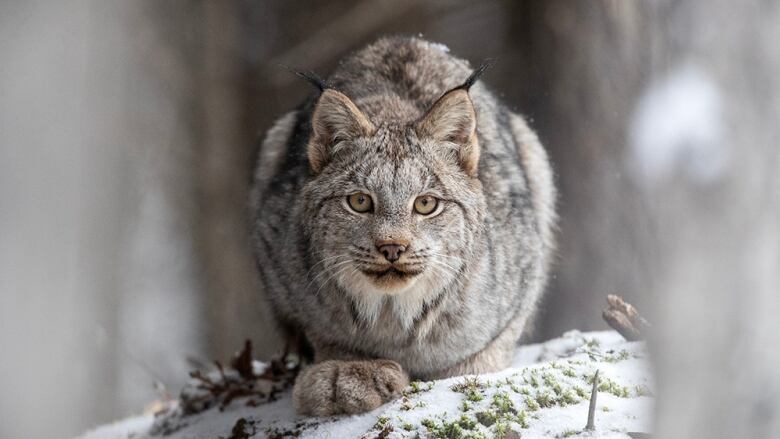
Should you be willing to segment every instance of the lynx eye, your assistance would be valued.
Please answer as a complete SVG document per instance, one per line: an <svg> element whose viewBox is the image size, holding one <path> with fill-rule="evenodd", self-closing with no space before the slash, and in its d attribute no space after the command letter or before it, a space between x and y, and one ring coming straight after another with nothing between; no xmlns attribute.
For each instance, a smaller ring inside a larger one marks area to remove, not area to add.
<svg viewBox="0 0 780 439"><path fill-rule="evenodd" d="M438 204L438 200L434 197L429 195L424 195L416 198L414 205L414 210L418 213L422 215L428 215L432 213L436 208Z"/></svg>
<svg viewBox="0 0 780 439"><path fill-rule="evenodd" d="M371 198L368 194L362 193L355 193L347 197L348 205L355 211L361 213L365 213L371 211L373 207L373 203Z"/></svg>

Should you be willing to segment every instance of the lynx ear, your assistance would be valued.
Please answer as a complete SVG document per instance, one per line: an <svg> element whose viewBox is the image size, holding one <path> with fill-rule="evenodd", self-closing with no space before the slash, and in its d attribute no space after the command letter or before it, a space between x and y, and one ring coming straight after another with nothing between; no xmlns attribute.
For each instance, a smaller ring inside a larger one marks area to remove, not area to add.
<svg viewBox="0 0 780 439"><path fill-rule="evenodd" d="M446 93L438 100L418 123L417 132L420 137L431 138L437 141L454 143L457 147L457 157L462 168L469 176L476 177L479 159L479 147L476 132L476 113L466 88L456 88Z"/></svg>
<svg viewBox="0 0 780 439"><path fill-rule="evenodd" d="M325 89L320 95L312 116L312 131L308 146L308 155L310 166L313 172L319 173L328 162L334 153L334 149L341 141L369 135L376 129L368 119L347 96L333 89Z"/></svg>

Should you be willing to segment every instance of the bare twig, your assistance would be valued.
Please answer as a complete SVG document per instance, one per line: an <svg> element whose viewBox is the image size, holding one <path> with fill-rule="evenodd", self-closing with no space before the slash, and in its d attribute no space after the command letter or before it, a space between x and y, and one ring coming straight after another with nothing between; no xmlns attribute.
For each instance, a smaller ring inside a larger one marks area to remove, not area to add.
<svg viewBox="0 0 780 439"><path fill-rule="evenodd" d="M585 430L591 431L595 430L595 413L597 401L597 395L599 383L599 371L597 370L594 375L591 395L589 408L588 413L588 418Z"/></svg>
<svg viewBox="0 0 780 439"><path fill-rule="evenodd" d="M607 295L608 308L604 310L602 314L603 318L609 325L623 336L627 341L637 341L643 338L643 331L649 328L650 324L642 317L634 306L626 302L620 297L616 295Z"/></svg>
<svg viewBox="0 0 780 439"><path fill-rule="evenodd" d="M235 399L243 397L252 397L247 401L247 405L254 406L275 400L277 393L292 384L296 374L298 365L287 367L284 358L274 359L263 372L259 374L255 373L252 362L252 347L251 342L247 340L243 349L232 358L229 369L225 368L220 362L215 361L217 375L205 374L200 371L194 371L189 374L195 381L195 388L202 391L182 391L181 398L181 406L185 414L196 413L214 405L218 405L220 409L225 409Z"/></svg>

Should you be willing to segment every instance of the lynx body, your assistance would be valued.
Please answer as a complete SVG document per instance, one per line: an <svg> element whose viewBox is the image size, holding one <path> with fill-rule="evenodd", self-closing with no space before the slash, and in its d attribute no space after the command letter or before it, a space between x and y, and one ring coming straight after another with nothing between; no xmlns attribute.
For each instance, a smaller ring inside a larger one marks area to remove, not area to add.
<svg viewBox="0 0 780 439"><path fill-rule="evenodd" d="M500 103L481 83L463 83L473 71L467 62L451 56L445 48L417 38L383 38L345 59L327 80L327 86L298 109L281 117L267 134L259 153L252 199L254 244L261 283L283 330L303 336L313 351L313 363L301 372L294 388L294 401L300 412L318 415L365 412L394 397L410 378L428 379L497 370L506 367L544 289L553 247L555 190L546 153L523 119Z"/></svg>

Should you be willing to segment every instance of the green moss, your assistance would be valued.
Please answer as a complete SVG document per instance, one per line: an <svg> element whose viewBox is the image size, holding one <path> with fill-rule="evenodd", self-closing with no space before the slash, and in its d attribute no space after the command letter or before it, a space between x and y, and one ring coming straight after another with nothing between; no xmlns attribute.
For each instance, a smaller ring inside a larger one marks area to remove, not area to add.
<svg viewBox="0 0 780 439"><path fill-rule="evenodd" d="M514 431L510 426L510 424L506 422L503 422L496 425L495 431L493 437L495 439L506 439L509 433Z"/></svg>
<svg viewBox="0 0 780 439"><path fill-rule="evenodd" d="M506 413L514 413L516 412L513 401L509 397L509 395L505 392L498 392L493 395L493 399L491 405L495 408L497 412L501 414Z"/></svg>
<svg viewBox="0 0 780 439"><path fill-rule="evenodd" d="M621 386L608 378L600 378L600 383L598 387L598 391L610 393L618 397L624 398L628 398L630 395L628 387L624 386Z"/></svg>
<svg viewBox="0 0 780 439"><path fill-rule="evenodd" d="M588 384L592 385L594 375L585 373L583 373L582 375L581 373L581 378Z"/></svg>
<svg viewBox="0 0 780 439"><path fill-rule="evenodd" d="M407 397L418 394L426 392L432 390L434 386L433 382L424 383L420 381L412 381L407 388L402 391L402 396Z"/></svg>
<svg viewBox="0 0 780 439"><path fill-rule="evenodd" d="M554 375L550 373L542 373L542 378L546 386L552 387L558 384L556 379Z"/></svg>
<svg viewBox="0 0 780 439"><path fill-rule="evenodd" d="M572 429L569 429L565 430L559 435L556 437L563 438L567 438L575 435L580 433L582 431Z"/></svg>
<svg viewBox="0 0 780 439"><path fill-rule="evenodd" d="M578 403L579 400L574 394L571 390L567 390L561 393L560 393L556 401L560 406L564 406Z"/></svg>
<svg viewBox="0 0 780 439"><path fill-rule="evenodd" d="M487 427L493 426L497 420L497 416L495 412L491 411L482 411L475 414L476 418L479 423Z"/></svg>
<svg viewBox="0 0 780 439"><path fill-rule="evenodd" d="M552 407L555 403L555 399L546 391L541 392L537 393L535 400L539 407L547 408Z"/></svg>
<svg viewBox="0 0 780 439"><path fill-rule="evenodd" d="M387 426L390 421L389 417L384 416L380 416L377 420L378 421L374 424L373 429L377 430L381 430L385 427Z"/></svg>
<svg viewBox="0 0 780 439"><path fill-rule="evenodd" d="M594 339L586 339L586 346L590 348L596 348L600 347L600 342L598 339L592 338Z"/></svg>
<svg viewBox="0 0 780 439"><path fill-rule="evenodd" d="M464 414L460 418L457 422L460 427L467 430L473 430L476 426L477 421L476 420L471 418Z"/></svg>
<svg viewBox="0 0 780 439"><path fill-rule="evenodd" d="M537 401L529 396L526 396L524 400L526 407L529 411L536 411L540 409L540 405L536 402Z"/></svg>
<svg viewBox="0 0 780 439"><path fill-rule="evenodd" d="M466 436L463 431L459 424L454 422L443 424L441 428L435 433L434 437L438 439L464 439Z"/></svg>
<svg viewBox="0 0 780 439"><path fill-rule="evenodd" d="M444 421L440 424L429 418L425 419L420 423L428 429L428 434L427 438L440 439L487 439L483 433L477 430L477 421L464 414L457 419L452 421Z"/></svg>
<svg viewBox="0 0 780 439"><path fill-rule="evenodd" d="M568 379L582 377L583 381L592 383L593 375L581 374L571 366L571 362L563 360L546 367L523 369L522 373L496 380L487 380L476 377L467 377L450 386L451 391L463 394L456 416L438 415L434 418L424 419L421 423L428 431L418 430L420 436L438 439L461 439L470 438L505 437L509 431L529 428L534 419L539 419L539 409L577 404L590 397L590 390L583 383ZM598 388L600 392L607 392L620 397L646 394L650 390L645 386L622 386L612 380L602 376ZM425 390L425 382L409 385L406 397ZM549 436L569 437L581 431L567 430L561 433L551 431ZM407 430L407 423L395 422L396 431L410 431L413 437L416 430ZM415 398L402 401L402 407L406 410L414 407ZM627 350L613 356L619 360L631 355Z"/></svg>
<svg viewBox="0 0 780 439"><path fill-rule="evenodd" d="M426 418L421 421L421 425L425 426L427 429L432 430L436 428L436 422L429 418Z"/></svg>
<svg viewBox="0 0 780 439"><path fill-rule="evenodd" d="M484 390L487 384L482 383L475 377L466 377L463 382L455 384L450 387L452 391L464 394L467 400L473 402L478 402L484 399L483 389Z"/></svg>
<svg viewBox="0 0 780 439"><path fill-rule="evenodd" d="M497 423L496 425L494 437L496 439L505 439L509 430L509 425L506 423Z"/></svg>
<svg viewBox="0 0 780 439"><path fill-rule="evenodd" d="M606 377L601 376L599 379L598 391L610 393L618 397L626 398L630 396L629 388L625 386L621 386L614 381ZM585 379L589 384L593 384L594 377L593 375L589 375Z"/></svg>
<svg viewBox="0 0 780 439"><path fill-rule="evenodd" d="M466 393L466 397L469 401L473 402L477 402L481 401L485 398L484 397L481 393L474 391L470 391Z"/></svg>
<svg viewBox="0 0 780 439"><path fill-rule="evenodd" d="M529 426L527 419L527 415L525 411L521 410L517 415L517 416L515 420L523 429L527 429Z"/></svg>
<svg viewBox="0 0 780 439"><path fill-rule="evenodd" d="M523 395L530 395L530 391L525 387L521 387L519 393Z"/></svg>
<svg viewBox="0 0 780 439"><path fill-rule="evenodd" d="M406 397L403 397L401 401L400 409L403 411L408 411L412 410L416 408L421 408L426 406L426 402L420 401L413 402Z"/></svg>
<svg viewBox="0 0 780 439"><path fill-rule="evenodd" d="M411 431L414 430L414 426L410 423L407 422L402 425L402 428L407 431Z"/></svg>
<svg viewBox="0 0 780 439"><path fill-rule="evenodd" d="M615 363L626 360L630 358L630 353L624 349L616 354L611 353L603 357L603 361L610 363Z"/></svg>

